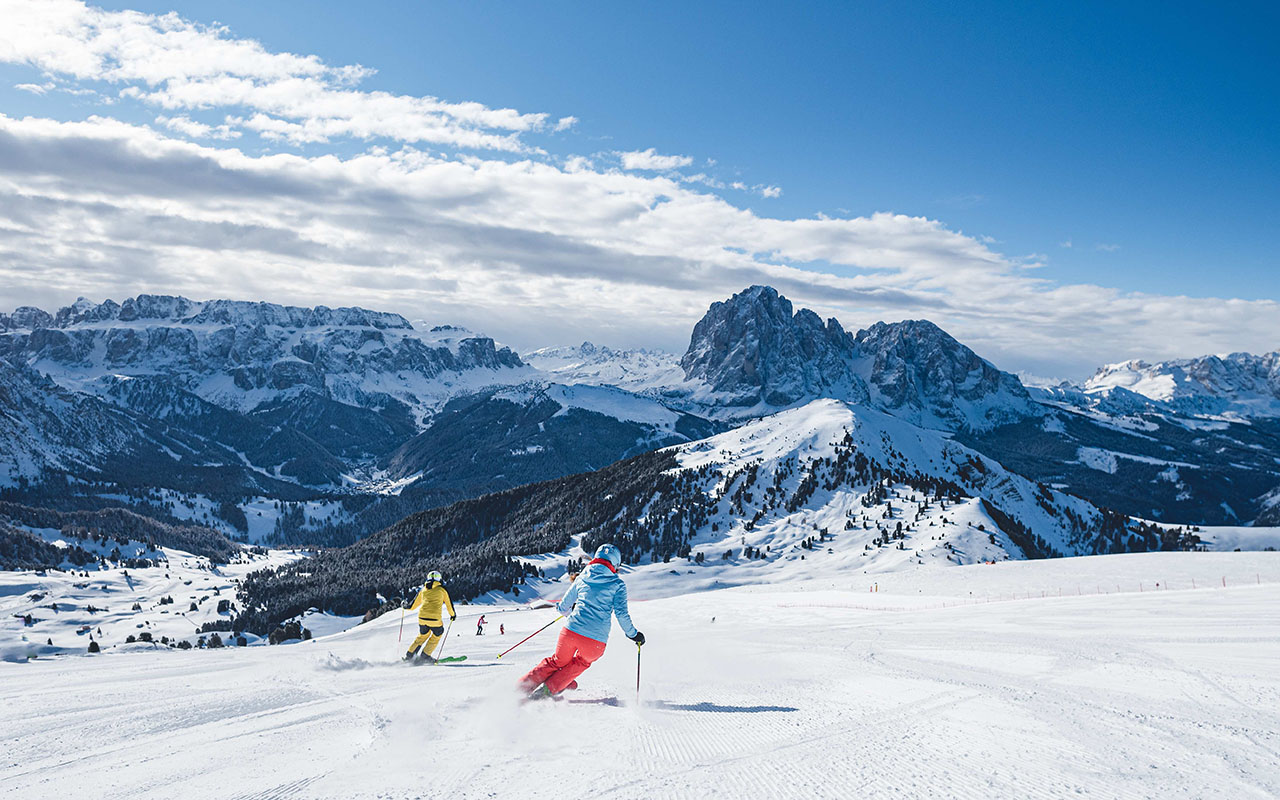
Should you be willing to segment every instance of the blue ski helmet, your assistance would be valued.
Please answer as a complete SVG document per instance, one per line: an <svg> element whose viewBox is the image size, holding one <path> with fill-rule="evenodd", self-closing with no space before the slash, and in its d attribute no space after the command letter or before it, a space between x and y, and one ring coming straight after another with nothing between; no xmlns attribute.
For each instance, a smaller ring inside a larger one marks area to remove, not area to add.
<svg viewBox="0 0 1280 800"><path fill-rule="evenodd" d="M614 545L610 543L606 543L599 546L594 555L595 559L603 559L609 561L616 569L622 566L622 556L620 550Z"/></svg>

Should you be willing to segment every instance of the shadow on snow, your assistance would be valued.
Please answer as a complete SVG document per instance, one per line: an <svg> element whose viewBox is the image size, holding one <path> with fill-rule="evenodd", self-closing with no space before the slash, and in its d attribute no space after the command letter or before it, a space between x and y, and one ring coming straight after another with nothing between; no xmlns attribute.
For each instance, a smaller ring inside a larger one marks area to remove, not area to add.
<svg viewBox="0 0 1280 800"><path fill-rule="evenodd" d="M764 705L741 706L737 705L725 705L706 701L695 703L677 704L659 700L641 704L661 710L721 713L755 713L778 712L797 712L799 708L788 706ZM616 697L605 697L594 699L570 699L566 701L571 704L581 704L602 705L618 707L623 703Z"/></svg>

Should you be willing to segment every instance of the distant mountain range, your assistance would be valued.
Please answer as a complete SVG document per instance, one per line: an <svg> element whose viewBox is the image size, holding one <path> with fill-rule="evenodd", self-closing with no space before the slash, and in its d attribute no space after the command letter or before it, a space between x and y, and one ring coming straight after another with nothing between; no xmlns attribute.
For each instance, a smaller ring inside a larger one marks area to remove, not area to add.
<svg viewBox="0 0 1280 800"><path fill-rule="evenodd" d="M1186 415L1237 418L1280 417L1280 351L1257 356L1245 352L1149 364L1142 361L1131 361L1104 366L1084 384L1087 393L1104 396L1128 391L1147 399L1158 406Z"/></svg>
<svg viewBox="0 0 1280 800"><path fill-rule="evenodd" d="M878 323L856 333L792 304L770 287L755 286L709 307L683 355L583 345L545 348L521 356L482 335L445 325L419 331L400 315L350 308L301 308L262 303L144 295L118 303L81 301L52 313L24 306L0 320L0 497L28 505L69 511L122 505L165 521L205 524L243 540L344 545L414 513L518 486L598 470L620 460L670 445L699 441L777 413L829 398L860 414L892 418L908 428L948 437L1029 480L1132 516L1169 523L1236 524L1275 519L1280 501L1280 355L1215 357L1157 364L1133 362L1103 368L1085 384L1029 389L927 320Z"/></svg>

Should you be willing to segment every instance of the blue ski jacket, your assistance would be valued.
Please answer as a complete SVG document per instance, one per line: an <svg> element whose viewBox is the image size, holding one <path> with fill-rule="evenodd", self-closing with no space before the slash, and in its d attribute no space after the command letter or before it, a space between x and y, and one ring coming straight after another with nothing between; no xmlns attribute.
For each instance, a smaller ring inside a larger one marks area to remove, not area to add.
<svg viewBox="0 0 1280 800"><path fill-rule="evenodd" d="M606 561L598 559L592 561L574 582L564 597L557 605L559 612L568 617L567 629L598 642L607 642L611 627L612 617L616 615L620 626L628 637L634 637L637 631L629 615L626 585Z"/></svg>

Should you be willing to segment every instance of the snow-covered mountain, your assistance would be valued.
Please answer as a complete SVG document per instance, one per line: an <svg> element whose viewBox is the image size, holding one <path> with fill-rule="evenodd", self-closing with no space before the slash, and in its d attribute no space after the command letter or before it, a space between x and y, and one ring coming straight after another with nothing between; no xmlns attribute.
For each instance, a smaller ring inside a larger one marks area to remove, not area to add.
<svg viewBox="0 0 1280 800"><path fill-rule="evenodd" d="M261 631L312 606L343 615L363 613L405 593L427 568L461 576L458 591L466 596L518 587L528 575L526 563L513 558L566 552L590 552L603 541L616 542L629 564L669 563L683 567L743 566L731 575L716 571L716 580L735 581L809 567L808 559L832 557L831 564L844 568L896 568L909 564L940 564L1191 547L1195 540L1190 531L1144 524L1020 476L940 432L925 429L872 408L823 398L708 438L638 455L595 471L519 487L414 514L349 547L327 551L299 567L257 576L244 590L248 616L239 623Z"/></svg>
<svg viewBox="0 0 1280 800"><path fill-rule="evenodd" d="M1039 423L1020 423L966 437L969 443L1018 471L1131 514L1151 518L1214 525L1274 525L1278 518L1271 497L1280 485L1280 352L1261 355L1237 354L1155 363L1131 361L1104 366L1081 387L1070 383L1032 389L1031 396L1051 412Z"/></svg>
<svg viewBox="0 0 1280 800"><path fill-rule="evenodd" d="M517 382L535 374L510 349L497 347L493 340L449 325L418 332L402 316L356 308L301 307L226 300L194 302L182 297L142 295L120 303L79 301L52 314L28 307L0 317L0 357L44 371L65 388L102 393L104 378L120 375L163 375L177 387L224 408L245 412L305 394L392 414L406 414L417 425L451 397L466 389Z"/></svg>
<svg viewBox="0 0 1280 800"><path fill-rule="evenodd" d="M857 334L856 342L862 361L861 371L871 389L871 404L894 415L927 427L949 430L985 430L999 425L1042 416L1043 411L1030 397L1018 378L997 368L927 320L912 320L895 323L878 323Z"/></svg>
<svg viewBox="0 0 1280 800"><path fill-rule="evenodd" d="M0 434L10 441L7 484L26 478L20 499L38 506L51 501L47 487L91 476L97 488L81 486L73 494L118 497L121 484L176 490L175 513L235 502L246 513L275 501L306 502L324 510L324 522L300 512L283 516L303 539L322 524L343 542L361 536L401 517L434 504L598 467L645 449L701 437L716 430L707 423L617 388L559 384L493 340L450 325L418 330L399 315L354 308L306 308L222 300L195 302L179 297L144 295L120 303L79 301L52 314L28 307L0 317L0 364L15 376L3 382L10 413L0 424ZM395 497L371 505L360 494Z"/></svg>
<svg viewBox="0 0 1280 800"><path fill-rule="evenodd" d="M679 359L660 351L610 349L586 343L577 347L547 348L524 355L525 361L567 382L613 385L645 394L698 415L738 423L821 398L868 404L914 423L943 430L983 429L1043 414L1016 377L1001 371L932 323L922 320L877 324L852 335L835 318L824 321L810 309L794 310L791 302L769 286L754 286L712 305L694 328L687 351Z"/></svg>
<svg viewBox="0 0 1280 800"><path fill-rule="evenodd" d="M110 490L123 490L143 496L149 493L145 487L217 483L227 495L278 494L287 486L273 476L259 471L224 465L239 464L239 454L226 446L127 408L117 407L93 395L69 391L35 371L0 359L0 486L32 488L49 481L48 491L62 497L109 480L119 483ZM272 447L271 431L260 431L262 447Z"/></svg>
<svg viewBox="0 0 1280 800"><path fill-rule="evenodd" d="M577 346L548 347L522 354L522 360L527 364L545 373L554 380L564 384L608 385L634 392L670 386L683 380L683 373L676 355L662 350L648 349L616 349L585 342Z"/></svg>
<svg viewBox="0 0 1280 800"><path fill-rule="evenodd" d="M443 471L455 478L468 467L451 459L488 462L474 475L494 487L494 459L518 461L525 465L555 459L574 466L549 470L544 467L502 469L513 474L507 486L551 476L598 469L622 457L679 441L691 441L713 433L716 427L704 420L666 408L655 401L607 386L528 383L470 395L448 403L430 427L392 452L387 465L390 478L399 479L417 474L427 477ZM476 438L495 439L494 444L480 445ZM519 474L530 476L530 480L516 481Z"/></svg>
<svg viewBox="0 0 1280 800"><path fill-rule="evenodd" d="M1162 365L1113 372L1083 388L1066 385L1029 392L1020 383L926 320L878 323L856 333L793 304L770 287L754 286L711 306L695 327L683 357L658 351L583 345L536 350L522 357L487 337L451 326L415 327L401 316L357 308L302 308L271 304L144 295L118 303L81 301L52 313L25 306L0 318L5 450L0 479L21 503L92 507L125 496L135 505L152 489L166 490L162 504L171 522L234 504L225 517L250 525L226 533L291 542L347 543L416 511L527 483L593 470L645 450L690 441L825 397L875 411L914 426L946 432L1013 470L1133 515L1201 524L1241 524L1272 508L1262 498L1280 485L1280 416L1267 417L1264 390L1274 378L1274 357L1232 357L1215 368L1186 366L1179 375L1214 375L1213 381L1174 380L1173 400L1152 398ZM1199 395L1211 390L1252 414L1249 425L1191 414L1226 408ZM266 509L269 520L256 528L250 523Z"/></svg>
<svg viewBox="0 0 1280 800"><path fill-rule="evenodd" d="M792 303L771 287L757 285L713 305L695 327L687 351L681 360L685 381L667 387L666 396L683 397L687 404L717 418L746 419L823 397L870 405L917 424L946 430L983 429L1037 415L1041 412L1015 376L1000 371L929 321L916 320L878 324L852 335L834 318L824 322L808 308L793 312Z"/></svg>
<svg viewBox="0 0 1280 800"><path fill-rule="evenodd" d="M1128 390L1178 413L1197 416L1211 415L1243 418L1280 416L1280 351L1259 355L1243 353L1150 363L1134 360L1103 366L1085 383L1084 390L1091 394L1101 394L1117 389Z"/></svg>
<svg viewBox="0 0 1280 800"><path fill-rule="evenodd" d="M958 434L958 438L1015 471L1131 515L1158 520L1207 525L1273 524L1264 519L1262 496L1280 486L1280 418L1264 417L1245 419L1185 415L1120 386L1091 393L1067 385L1031 391L1044 408L1047 415L979 432Z"/></svg>
<svg viewBox="0 0 1280 800"><path fill-rule="evenodd" d="M116 411L90 397L67 391L40 374L0 359L0 474L8 485L34 478L51 468L91 473L100 469L102 461L114 453L129 452L150 444L141 425L127 415Z"/></svg>
<svg viewBox="0 0 1280 800"><path fill-rule="evenodd" d="M672 448L682 470L711 469L702 488L712 509L707 522L718 529L714 548L743 536L748 545L768 548L796 543L821 528L868 545L877 533L895 529L904 520L905 544L917 559L924 553L965 564L981 560L1087 554L1128 549L1123 530L1110 529L1107 515L1089 502L1032 482L949 437L871 408L824 398L698 442ZM957 536L967 541L958 549Z"/></svg>

